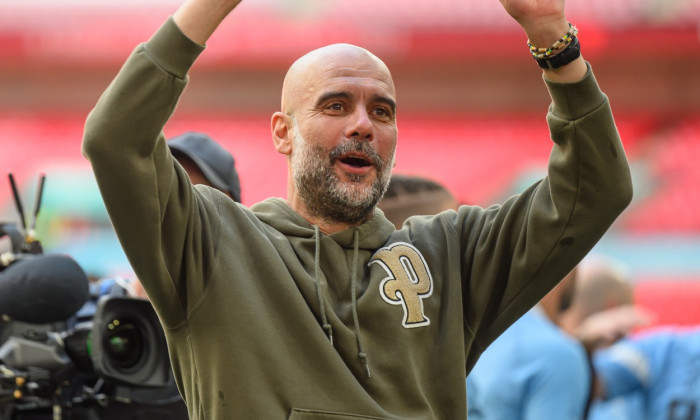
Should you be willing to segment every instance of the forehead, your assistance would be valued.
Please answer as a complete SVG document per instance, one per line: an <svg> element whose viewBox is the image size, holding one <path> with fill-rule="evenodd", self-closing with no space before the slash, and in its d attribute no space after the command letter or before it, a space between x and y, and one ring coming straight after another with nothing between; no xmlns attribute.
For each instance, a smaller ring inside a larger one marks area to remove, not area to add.
<svg viewBox="0 0 700 420"><path fill-rule="evenodd" d="M377 58L361 50L346 50L316 57L307 68L306 77L302 77L303 93L304 98L314 98L328 91L341 91L350 93L363 91L367 91L373 95L380 95L394 98L395 90L392 78L386 66Z"/></svg>
<svg viewBox="0 0 700 420"><path fill-rule="evenodd" d="M349 89L354 86L358 88L372 88L384 91L392 96L394 95L393 83L388 75L380 70L372 69L366 69L346 67L340 68L330 68L317 75L312 85L316 85L319 89L327 86L348 85Z"/></svg>

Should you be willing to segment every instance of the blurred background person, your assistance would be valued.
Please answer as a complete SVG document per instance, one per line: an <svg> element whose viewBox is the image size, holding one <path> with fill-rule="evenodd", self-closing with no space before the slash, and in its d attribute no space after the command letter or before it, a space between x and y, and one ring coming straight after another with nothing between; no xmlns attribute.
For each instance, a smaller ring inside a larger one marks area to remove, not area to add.
<svg viewBox="0 0 700 420"><path fill-rule="evenodd" d="M650 314L634 306L633 286L624 267L611 259L588 256L534 309L522 317L486 350L467 379L470 416L479 419L533 419L547 418L582 419L587 417L593 401L596 377L591 364L591 356L596 350L607 347L628 334L633 329L649 322Z"/></svg>
<svg viewBox="0 0 700 420"><path fill-rule="evenodd" d="M241 203L241 190L239 177L235 167L235 160L231 153L205 133L197 132L188 132L168 140L167 144L173 153L174 157L187 172L193 184L204 184L221 191L237 202Z"/></svg>
<svg viewBox="0 0 700 420"><path fill-rule="evenodd" d="M398 174L392 174L388 188L378 205L388 219L399 229L407 218L416 215L434 215L445 210L457 210L458 202L454 196L445 186L438 182L424 177Z"/></svg>
<svg viewBox="0 0 700 420"><path fill-rule="evenodd" d="M577 267L578 278L571 307L562 314L559 325L572 336L579 340L585 348L589 363L596 351L606 348L629 334L633 329L648 324L653 317L651 313L635 306L633 283L629 275L629 270L617 261L599 256L588 256ZM611 406L604 407L594 398L598 384L598 378L591 363L590 368L592 380L588 398L587 418L616 419L620 410Z"/></svg>
<svg viewBox="0 0 700 420"><path fill-rule="evenodd" d="M560 285L542 300L536 308L526 314L512 326L486 350L467 379L470 419L531 419L550 418L575 419L592 418L592 412L599 419L617 419L609 416L620 409L604 410L595 399L598 378L591 363L591 357L597 351L613 344L638 327L648 324L652 318L652 314L634 305L634 290L627 269L616 260L588 255Z"/></svg>
<svg viewBox="0 0 700 420"><path fill-rule="evenodd" d="M589 355L596 350L607 347L626 336L635 328L648 324L653 317L650 312L635 306L634 288L627 269L617 261L599 256L588 256L577 266L577 281L571 305L560 317L559 324L563 329L583 343Z"/></svg>
<svg viewBox="0 0 700 420"><path fill-rule="evenodd" d="M485 350L467 378L468 418L472 420L527 420L556 419L579 420L584 418L591 385L591 375L585 349L583 345L560 328L558 323L572 301L577 279L576 267L533 308L512 325Z"/></svg>
<svg viewBox="0 0 700 420"><path fill-rule="evenodd" d="M592 355L596 382L594 399L588 420L700 420L700 325L683 327L664 325L637 331L633 330L653 321L655 314L634 306L633 288L627 272L601 260L589 265L587 281L581 283L572 309L577 308L566 320L582 319L576 314L589 313L588 318L572 329L581 337L587 338L589 351ZM622 306L613 308L616 303Z"/></svg>
<svg viewBox="0 0 700 420"><path fill-rule="evenodd" d="M602 401L597 401L591 413L590 420L700 420L700 327L688 329L675 329L666 327L658 330L650 330L627 338L607 349L597 352L594 356L594 365L597 378L596 396Z"/></svg>

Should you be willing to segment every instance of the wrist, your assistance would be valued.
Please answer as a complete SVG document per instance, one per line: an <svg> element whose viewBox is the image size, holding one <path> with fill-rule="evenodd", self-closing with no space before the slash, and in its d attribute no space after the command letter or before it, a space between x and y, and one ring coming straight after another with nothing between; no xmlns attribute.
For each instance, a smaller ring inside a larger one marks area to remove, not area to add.
<svg viewBox="0 0 700 420"><path fill-rule="evenodd" d="M588 67L583 58L581 56L570 63L553 70L547 69L543 69L544 76L549 82L564 83L574 83L583 79L588 72Z"/></svg>
<svg viewBox="0 0 700 420"><path fill-rule="evenodd" d="M578 37L578 29L570 23L566 21L566 30L559 33L558 38L550 44L537 44L529 38L527 44L531 54L539 66L544 69L547 78L553 81L571 82L579 80L584 77L587 72L587 67L581 58L580 43Z"/></svg>
<svg viewBox="0 0 700 420"><path fill-rule="evenodd" d="M533 24L529 29L524 27L527 37L533 45L543 46L547 46L551 45L561 38L562 34L565 34L569 29L569 22L563 17L549 21L541 22L537 24Z"/></svg>

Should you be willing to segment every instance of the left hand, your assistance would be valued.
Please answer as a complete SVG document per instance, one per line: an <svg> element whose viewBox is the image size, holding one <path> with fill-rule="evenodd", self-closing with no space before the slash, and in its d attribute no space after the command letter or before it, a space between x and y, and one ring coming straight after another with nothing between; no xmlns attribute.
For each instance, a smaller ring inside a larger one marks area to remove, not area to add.
<svg viewBox="0 0 700 420"><path fill-rule="evenodd" d="M550 46L565 34L568 29L568 23L565 16L565 0L499 0L507 12L522 26L532 43L537 46L546 47Z"/></svg>

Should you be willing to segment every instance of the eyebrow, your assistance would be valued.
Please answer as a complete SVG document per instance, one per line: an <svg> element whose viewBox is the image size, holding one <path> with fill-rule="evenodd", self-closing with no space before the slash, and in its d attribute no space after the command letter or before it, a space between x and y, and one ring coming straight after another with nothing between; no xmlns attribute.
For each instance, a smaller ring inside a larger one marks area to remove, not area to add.
<svg viewBox="0 0 700 420"><path fill-rule="evenodd" d="M326 102L333 99L341 99L350 100L351 96L349 93L341 91L333 91L331 92L327 92L320 96L316 102L316 106L321 106Z"/></svg>
<svg viewBox="0 0 700 420"><path fill-rule="evenodd" d="M327 92L320 96L316 102L316 106L320 106L326 102L333 99L341 99L350 100L353 96L347 92L343 91L333 91L331 92ZM390 107L393 113L397 112L396 111L396 102L392 99L388 97L379 95L374 95L371 99L372 102L377 102L382 103Z"/></svg>
<svg viewBox="0 0 700 420"><path fill-rule="evenodd" d="M397 112L396 111L396 103L393 99L383 96L378 95L374 95L371 99L373 100L371 101L382 103L390 107L393 113Z"/></svg>

